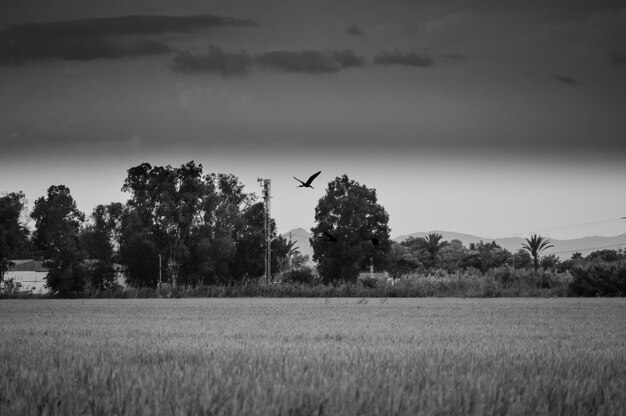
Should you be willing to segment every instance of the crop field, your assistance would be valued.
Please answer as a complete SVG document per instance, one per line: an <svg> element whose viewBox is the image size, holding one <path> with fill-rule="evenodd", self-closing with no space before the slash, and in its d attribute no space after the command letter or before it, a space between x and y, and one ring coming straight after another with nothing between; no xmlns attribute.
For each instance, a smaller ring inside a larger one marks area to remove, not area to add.
<svg viewBox="0 0 626 416"><path fill-rule="evenodd" d="M0 415L27 414L64 415L82 414L101 415L413 415L457 414L494 415L622 415L626 410L626 299L295 299L225 299L4 300L0 302Z"/></svg>

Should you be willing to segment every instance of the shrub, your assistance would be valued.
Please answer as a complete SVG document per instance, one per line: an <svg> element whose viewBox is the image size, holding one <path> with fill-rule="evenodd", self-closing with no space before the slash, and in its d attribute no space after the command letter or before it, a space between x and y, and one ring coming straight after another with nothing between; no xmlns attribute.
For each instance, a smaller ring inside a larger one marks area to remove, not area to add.
<svg viewBox="0 0 626 416"><path fill-rule="evenodd" d="M310 285L314 284L315 276L312 269L308 267L302 267L291 272L291 273L287 274L289 282L297 283L301 284Z"/></svg>
<svg viewBox="0 0 626 416"><path fill-rule="evenodd" d="M599 262L583 267L578 267L573 270L573 280L569 285L569 294L573 296L626 296L626 264L609 263Z"/></svg>

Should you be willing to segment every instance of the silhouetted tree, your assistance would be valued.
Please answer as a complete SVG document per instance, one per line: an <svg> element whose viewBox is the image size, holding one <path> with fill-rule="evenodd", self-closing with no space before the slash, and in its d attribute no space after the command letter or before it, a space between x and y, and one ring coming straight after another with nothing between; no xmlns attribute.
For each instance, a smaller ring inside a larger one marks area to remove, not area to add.
<svg viewBox="0 0 626 416"><path fill-rule="evenodd" d="M236 234L236 254L230 266L232 271L231 276L234 281L240 281L260 277L264 271L265 241L263 225L264 223L264 208L263 203L259 202L251 206L243 212L242 219L242 230ZM272 221L271 225L272 231L272 235L275 235L275 226Z"/></svg>
<svg viewBox="0 0 626 416"><path fill-rule="evenodd" d="M443 238L443 236L437 233L431 233L426 236L422 238L420 242L422 246L429 254L429 267L436 267L438 255L441 249L448 244L446 241L441 241Z"/></svg>
<svg viewBox="0 0 626 416"><path fill-rule="evenodd" d="M263 270L263 206L253 203L257 196L243 192L243 186L236 176L227 174L202 174L202 165L197 165L192 161L178 168L155 166L145 163L129 169L123 190L131 193L121 253L122 262L142 284L155 283L154 272L149 273L154 267L154 256L161 255L163 280L183 284L209 284L235 282L247 278L257 277ZM142 266L128 254L136 250L153 253L148 263Z"/></svg>
<svg viewBox="0 0 626 416"><path fill-rule="evenodd" d="M533 259L534 270L536 274L539 266L539 257L540 253L549 248L553 247L547 239L534 233L531 237L526 239L526 243L522 244L523 249L529 252Z"/></svg>
<svg viewBox="0 0 626 416"><path fill-rule="evenodd" d="M114 265L117 256L116 249L119 239L119 235L121 231L121 225L124 207L121 203L112 203L108 205L98 205L93 211L90 220L91 222L81 231L81 242L89 263L87 267L89 274L91 286L101 290L106 290L111 288L115 282L115 272Z"/></svg>
<svg viewBox="0 0 626 416"><path fill-rule="evenodd" d="M512 264L515 269L523 269L532 266L532 258L529 252L523 249L519 249L518 251L513 254L513 259Z"/></svg>
<svg viewBox="0 0 626 416"><path fill-rule="evenodd" d="M159 250L150 228L144 221L139 211L127 207L124 211L122 216L121 223L120 244L119 253L120 262L123 266L127 283L135 287L156 286L159 280Z"/></svg>
<svg viewBox="0 0 626 416"><path fill-rule="evenodd" d="M28 249L29 242L28 239L29 232L21 218L25 205L25 196L23 192L13 192L0 197L0 281L2 281L4 274L8 269L10 259L14 259L22 256Z"/></svg>
<svg viewBox="0 0 626 416"><path fill-rule="evenodd" d="M549 269L556 270L560 263L560 262L559 258L554 254L550 254L552 255L544 256L540 261L540 265L544 270Z"/></svg>
<svg viewBox="0 0 626 416"><path fill-rule="evenodd" d="M84 220L84 214L78 210L75 202L70 193L70 189L63 185L49 187L46 197L41 197L35 201L34 208L31 216L35 221L36 229L33 236L33 242L36 248L42 250L44 254L44 266L49 270L47 276L47 287L54 293L65 295L82 292L85 282L85 274L81 262L84 256L79 239L80 227Z"/></svg>
<svg viewBox="0 0 626 416"><path fill-rule="evenodd" d="M445 268L450 273L454 272L460 268L462 264L464 256L467 254L468 250L462 243L459 239L453 239L444 247L440 251L439 256L441 267Z"/></svg>
<svg viewBox="0 0 626 416"><path fill-rule="evenodd" d="M389 274L394 278L398 278L415 271L423 265L410 252L409 248L399 243L392 241L387 257L388 269Z"/></svg>
<svg viewBox="0 0 626 416"><path fill-rule="evenodd" d="M289 241L282 236L278 236L271 241L272 266L272 270L278 273L288 270L289 266L289 259L299 252L298 249L295 245L297 241Z"/></svg>
<svg viewBox="0 0 626 416"><path fill-rule="evenodd" d="M318 261L318 270L324 283L335 283L339 281L355 282L359 271L368 269L371 261L376 269L386 265L387 253L390 248L388 215L384 208L377 202L376 190L349 179L347 175L343 175L328 184L325 196L320 199L315 209L315 218L317 225L311 229L313 235L310 241L314 251L314 260ZM337 238L336 242L330 241L323 233L328 233ZM378 244L372 243L372 238L377 238Z"/></svg>
<svg viewBox="0 0 626 416"><path fill-rule="evenodd" d="M591 261L616 262L615 261L619 260L620 256L618 251L614 250L606 249L598 250L591 252L587 257L586 255L586 260Z"/></svg>

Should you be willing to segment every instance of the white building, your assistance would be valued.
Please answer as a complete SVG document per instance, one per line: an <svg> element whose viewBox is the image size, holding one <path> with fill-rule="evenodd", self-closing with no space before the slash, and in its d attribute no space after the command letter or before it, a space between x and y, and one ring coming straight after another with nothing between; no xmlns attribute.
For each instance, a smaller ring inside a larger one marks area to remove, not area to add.
<svg viewBox="0 0 626 416"><path fill-rule="evenodd" d="M2 290L8 286L8 282L12 281L12 285L15 290L40 294L48 293L48 289L45 287L48 270L44 268L41 261L30 259L23 259L21 260L10 260L10 264L8 271L3 275Z"/></svg>

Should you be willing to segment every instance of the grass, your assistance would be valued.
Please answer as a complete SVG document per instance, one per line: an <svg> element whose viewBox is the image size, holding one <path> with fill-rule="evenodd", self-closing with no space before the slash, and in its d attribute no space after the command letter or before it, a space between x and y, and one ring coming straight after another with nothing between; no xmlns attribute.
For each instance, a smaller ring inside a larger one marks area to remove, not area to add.
<svg viewBox="0 0 626 416"><path fill-rule="evenodd" d="M27 414L242 415L429 415L442 414L509 415L544 414L567 415L622 415L626 409L626 300L620 299L280 299L257 298L251 299L172 299L0 300L0 415Z"/></svg>

